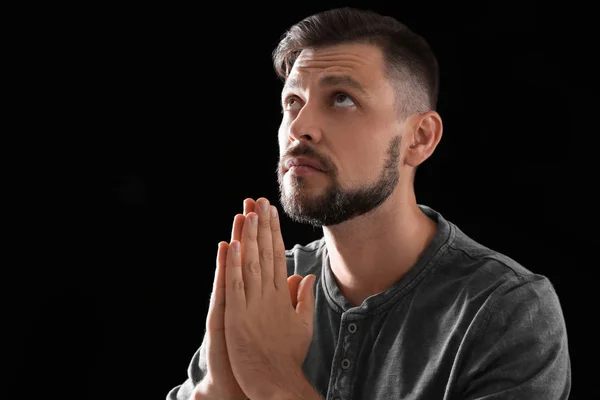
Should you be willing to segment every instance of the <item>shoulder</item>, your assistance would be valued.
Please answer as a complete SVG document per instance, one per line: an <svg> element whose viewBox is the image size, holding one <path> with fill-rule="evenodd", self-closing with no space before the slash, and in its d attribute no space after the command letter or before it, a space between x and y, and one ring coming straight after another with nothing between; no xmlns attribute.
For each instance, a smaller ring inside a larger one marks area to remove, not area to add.
<svg viewBox="0 0 600 400"><path fill-rule="evenodd" d="M555 393L568 393L570 386L570 364L566 326L563 312L555 287L548 277L535 271L544 266L533 266L529 268L507 255L478 243L453 226L454 233L445 244L421 294L444 303L451 324L455 323L463 334L457 356L464 366L462 375L458 380L457 390L464 392L461 398L478 398L494 393L512 396L534 398L559 398Z"/></svg>
<svg viewBox="0 0 600 400"><path fill-rule="evenodd" d="M467 307L474 310L485 311L489 316L501 309L508 309L519 306L527 308L545 307L546 312L551 312L560 320L562 316L555 288L548 277L535 271L536 267L528 268L521 263L505 254L477 242L465 234L452 223L451 233L434 258L435 262L425 281L422 294L432 298L456 299L462 308Z"/></svg>
<svg viewBox="0 0 600 400"><path fill-rule="evenodd" d="M452 233L444 246L435 268L435 274L440 275L446 280L450 279L455 280L466 290L473 289L473 290L486 288L494 291L498 294L522 285L533 285L552 286L548 278L540 273L535 272L536 267L527 267L508 255L480 243L468 236L452 223Z"/></svg>

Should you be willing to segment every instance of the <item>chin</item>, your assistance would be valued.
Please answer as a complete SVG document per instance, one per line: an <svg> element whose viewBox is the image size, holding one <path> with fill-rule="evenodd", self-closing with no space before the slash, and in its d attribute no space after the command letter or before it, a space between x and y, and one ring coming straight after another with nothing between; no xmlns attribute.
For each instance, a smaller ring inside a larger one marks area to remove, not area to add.
<svg viewBox="0 0 600 400"><path fill-rule="evenodd" d="M297 201L309 200L314 198L323 194L324 188L322 184L317 184L310 182L302 177L297 177L293 176L295 177L286 178L284 185L285 194L289 198L293 198Z"/></svg>

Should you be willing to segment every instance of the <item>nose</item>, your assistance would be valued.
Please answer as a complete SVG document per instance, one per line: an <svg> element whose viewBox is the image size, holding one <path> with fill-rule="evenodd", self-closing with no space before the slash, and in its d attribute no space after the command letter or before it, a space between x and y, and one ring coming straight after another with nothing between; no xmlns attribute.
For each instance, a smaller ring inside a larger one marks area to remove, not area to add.
<svg viewBox="0 0 600 400"><path fill-rule="evenodd" d="M323 132L322 131L322 117L317 109L316 104L306 103L296 115L295 117L288 127L288 134L290 142L299 141L307 141L312 144L316 144L321 140Z"/></svg>

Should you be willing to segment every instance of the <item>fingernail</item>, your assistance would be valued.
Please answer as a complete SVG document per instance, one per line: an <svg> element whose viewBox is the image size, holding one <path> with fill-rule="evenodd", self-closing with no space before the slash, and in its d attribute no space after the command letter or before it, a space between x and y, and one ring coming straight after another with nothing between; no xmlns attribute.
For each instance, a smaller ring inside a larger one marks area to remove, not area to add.
<svg viewBox="0 0 600 400"><path fill-rule="evenodd" d="M277 217L277 210L275 206L271 206L271 217L272 219L276 219Z"/></svg>
<svg viewBox="0 0 600 400"><path fill-rule="evenodd" d="M260 204L260 209L261 207L262 212L266 212L268 211L269 203L267 200L262 200Z"/></svg>
<svg viewBox="0 0 600 400"><path fill-rule="evenodd" d="M240 242L238 241L234 241L232 244L233 248L235 252L239 252L240 250Z"/></svg>

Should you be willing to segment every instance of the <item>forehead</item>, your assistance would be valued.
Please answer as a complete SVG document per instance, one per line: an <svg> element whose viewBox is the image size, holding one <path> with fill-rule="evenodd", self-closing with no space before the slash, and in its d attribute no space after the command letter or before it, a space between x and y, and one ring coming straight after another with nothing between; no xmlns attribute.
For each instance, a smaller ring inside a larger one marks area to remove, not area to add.
<svg viewBox="0 0 600 400"><path fill-rule="evenodd" d="M304 49L297 58L288 76L288 80L294 80L301 79L302 81L316 79L325 74L341 74L350 76L366 87L376 87L384 77L384 57L382 52L377 46L360 43L351 43L312 49Z"/></svg>

